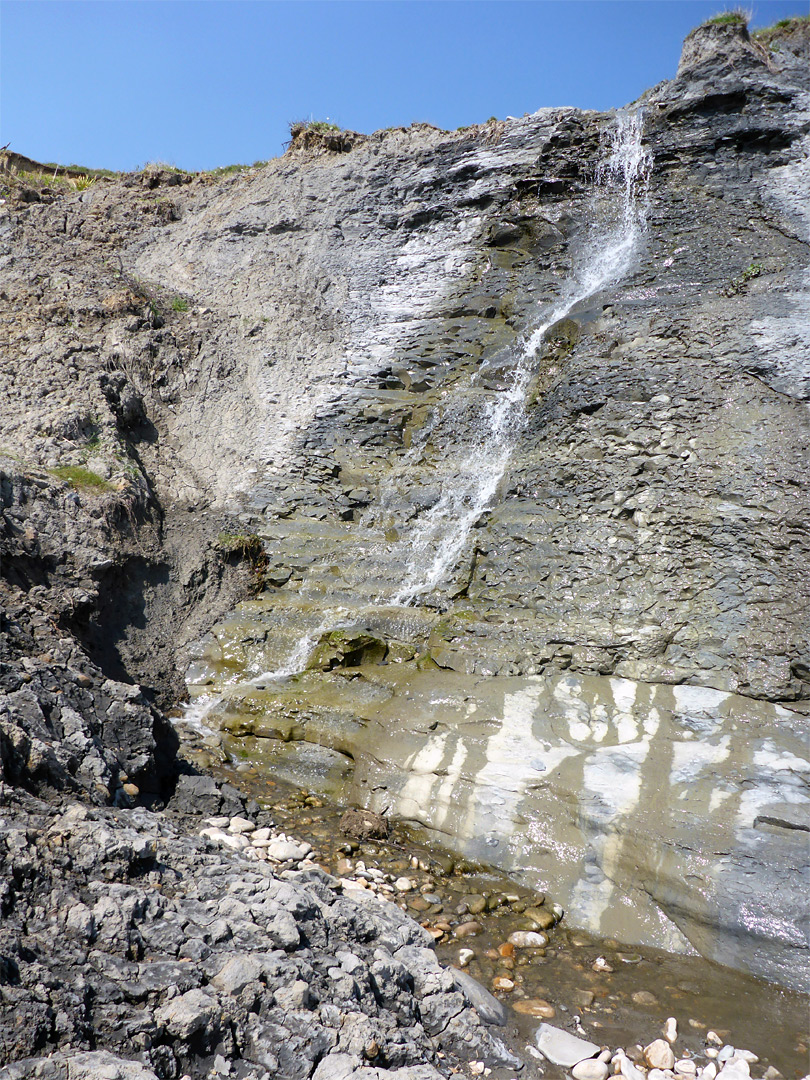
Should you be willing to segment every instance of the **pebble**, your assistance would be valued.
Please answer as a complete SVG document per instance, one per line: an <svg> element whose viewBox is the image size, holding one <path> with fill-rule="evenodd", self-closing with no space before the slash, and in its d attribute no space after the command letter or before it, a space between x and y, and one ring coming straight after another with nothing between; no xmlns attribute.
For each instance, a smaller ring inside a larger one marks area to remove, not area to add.
<svg viewBox="0 0 810 1080"><path fill-rule="evenodd" d="M592 966L593 971L601 973L613 973L613 968L604 957L598 957L594 962Z"/></svg>
<svg viewBox="0 0 810 1080"><path fill-rule="evenodd" d="M482 928L481 924L475 921L470 921L456 926L455 935L461 938L475 935L481 932L483 928Z"/></svg>
<svg viewBox="0 0 810 1080"><path fill-rule="evenodd" d="M472 949L464 948L459 950L458 957L458 964L463 968L469 965L470 961L475 957L475 953Z"/></svg>
<svg viewBox="0 0 810 1080"><path fill-rule="evenodd" d="M413 888L413 882L408 877L400 877L395 880L394 885L395 889L399 892L410 892Z"/></svg>
<svg viewBox="0 0 810 1080"><path fill-rule="evenodd" d="M269 857L279 862L290 861L300 861L305 857L306 853L302 846L285 840L277 840L270 843L266 850Z"/></svg>
<svg viewBox="0 0 810 1080"><path fill-rule="evenodd" d="M658 1004L657 999L653 993L645 990L633 992L631 999L635 1004L649 1006L654 1006Z"/></svg>
<svg viewBox="0 0 810 1080"><path fill-rule="evenodd" d="M674 1071L678 1074L687 1077L692 1077L696 1075L697 1069L696 1063L690 1058L682 1058L674 1063Z"/></svg>
<svg viewBox="0 0 810 1080"><path fill-rule="evenodd" d="M504 976L498 976L493 979L492 984L494 991L510 992L514 990L515 986L514 981Z"/></svg>
<svg viewBox="0 0 810 1080"><path fill-rule="evenodd" d="M485 913L487 904L486 896L473 894L466 898L467 910L474 915Z"/></svg>
<svg viewBox="0 0 810 1080"><path fill-rule="evenodd" d="M508 936L508 942L515 948L543 948L548 944L549 940L548 936L543 933L535 931L516 931Z"/></svg>
<svg viewBox="0 0 810 1080"><path fill-rule="evenodd" d="M751 1069L749 1063L742 1058L736 1056L726 1062L718 1074L718 1080L747 1080L751 1075Z"/></svg>
<svg viewBox="0 0 810 1080"><path fill-rule="evenodd" d="M645 1073L637 1067L633 1063L621 1049L612 1059L614 1063L618 1065L620 1073L627 1080L646 1080Z"/></svg>
<svg viewBox="0 0 810 1080"><path fill-rule="evenodd" d="M540 930L546 930L553 926L555 922L555 915L550 911L543 908L532 907L525 909L524 916L533 923L536 928Z"/></svg>
<svg viewBox="0 0 810 1080"><path fill-rule="evenodd" d="M243 817L236 816L229 819L229 827L232 832L240 834L253 832L256 828L255 823Z"/></svg>
<svg viewBox="0 0 810 1080"><path fill-rule="evenodd" d="M589 1008L593 1003L596 995L590 990L575 989L572 993L572 999L577 1006L583 1008Z"/></svg>
<svg viewBox="0 0 810 1080"><path fill-rule="evenodd" d="M607 1063L596 1058L591 1058L582 1061L573 1066L572 1073L574 1080L606 1080L609 1073L609 1068Z"/></svg>
<svg viewBox="0 0 810 1080"><path fill-rule="evenodd" d="M669 1017L666 1022L664 1028L664 1035L668 1042L672 1044L677 1040L678 1035L677 1022L674 1017Z"/></svg>
<svg viewBox="0 0 810 1080"><path fill-rule="evenodd" d="M512 1003L512 1007L516 1012L538 1018L547 1019L553 1019L556 1015L556 1010L547 1000L539 999L525 999L516 1001Z"/></svg>
<svg viewBox="0 0 810 1080"><path fill-rule="evenodd" d="M663 1070L671 1070L675 1063L675 1055L669 1043L663 1039L657 1039L644 1048L643 1055L646 1062L652 1068Z"/></svg>

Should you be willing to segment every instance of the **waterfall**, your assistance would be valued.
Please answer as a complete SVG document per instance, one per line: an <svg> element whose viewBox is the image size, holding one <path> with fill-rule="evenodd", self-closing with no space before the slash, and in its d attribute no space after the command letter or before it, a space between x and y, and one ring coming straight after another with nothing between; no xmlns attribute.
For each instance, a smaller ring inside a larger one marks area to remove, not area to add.
<svg viewBox="0 0 810 1080"><path fill-rule="evenodd" d="M488 401L474 418L466 435L465 455L447 475L438 501L425 513L398 553L405 568L404 579L389 604L408 605L420 596L431 592L443 581L463 551L471 529L489 507L507 469L518 436L527 419L526 399L533 372L532 361L548 329L565 316L578 304L623 277L631 266L645 223L644 195L652 158L642 144L642 115L638 111L618 113L612 135L610 155L596 174L600 185L619 184L621 195L618 220L586 253L581 266L577 267L558 302L520 346L509 387Z"/></svg>
<svg viewBox="0 0 810 1080"><path fill-rule="evenodd" d="M534 373L534 359L549 328L570 313L576 305L622 278L632 265L645 227L645 192L652 158L642 144L642 117L639 111L617 113L608 156L597 172L598 187L606 199L618 190L619 199L608 210L612 223L590 237L556 303L542 313L542 321L517 347L507 387L499 392L486 391L476 375L464 394L455 389L444 412L434 410L395 475L405 475L427 451L429 441L447 435L445 443L453 449L442 453L443 477L437 502L422 514L411 531L384 552L387 577L403 570L398 587L377 594L370 602L377 607L407 607L439 587L456 564L478 519L488 510L507 469L520 434L528 419L527 396ZM351 609L337 604L322 612L321 622L301 635L284 663L245 682L260 689L267 682L281 680L302 671L323 634L353 621ZM203 729L205 719L222 696L203 694L188 711L186 719ZM393 488L382 493L378 509L389 510L395 501Z"/></svg>

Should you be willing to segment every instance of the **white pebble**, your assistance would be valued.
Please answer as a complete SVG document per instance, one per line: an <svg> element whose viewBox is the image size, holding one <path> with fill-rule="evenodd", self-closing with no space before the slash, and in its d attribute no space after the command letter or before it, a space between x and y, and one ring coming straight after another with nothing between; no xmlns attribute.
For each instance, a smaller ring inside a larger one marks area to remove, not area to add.
<svg viewBox="0 0 810 1080"><path fill-rule="evenodd" d="M251 838L254 843L257 841L264 841L269 840L272 834L272 829L265 827L257 829L253 832Z"/></svg>
<svg viewBox="0 0 810 1080"><path fill-rule="evenodd" d="M467 966L474 957L475 953L472 949L464 948L459 950L458 957L459 966L463 968Z"/></svg>
<svg viewBox="0 0 810 1080"><path fill-rule="evenodd" d="M669 1017L665 1023L664 1032L665 1037L672 1045L677 1039L678 1035L677 1022L674 1017Z"/></svg>
<svg viewBox="0 0 810 1080"><path fill-rule="evenodd" d="M230 818L226 816L217 816L206 819L206 825L216 828L223 829L228 827L230 820Z"/></svg>
<svg viewBox="0 0 810 1080"><path fill-rule="evenodd" d="M715 1062L711 1061L705 1066L704 1066L700 1072L700 1080L715 1080L717 1073L717 1068Z"/></svg>
<svg viewBox="0 0 810 1080"><path fill-rule="evenodd" d="M515 948L540 948L545 947L548 943L549 939L547 935L541 932L531 931L516 931L509 935L508 940Z"/></svg>
<svg viewBox="0 0 810 1080"><path fill-rule="evenodd" d="M581 1061L575 1065L571 1071L575 1080L606 1080L609 1072L608 1065L597 1058L592 1058Z"/></svg>
<svg viewBox="0 0 810 1080"><path fill-rule="evenodd" d="M694 1061L689 1058L684 1058L675 1062L674 1066L674 1070L676 1073L686 1077L691 1077L696 1075L697 1067Z"/></svg>
<svg viewBox="0 0 810 1080"><path fill-rule="evenodd" d="M401 877L395 880L394 886L398 892L407 892L412 890L413 886L411 879L405 877Z"/></svg>
<svg viewBox="0 0 810 1080"><path fill-rule="evenodd" d="M300 861L304 858L305 853L299 845L285 840L278 840L271 843L267 850L268 857L280 862L289 861Z"/></svg>
<svg viewBox="0 0 810 1080"><path fill-rule="evenodd" d="M236 816L229 819L229 827L230 831L237 834L253 832L256 827L255 823L243 817Z"/></svg>
<svg viewBox="0 0 810 1080"><path fill-rule="evenodd" d="M722 1040L714 1030L709 1030L706 1035L705 1040L706 1044L718 1047L722 1046Z"/></svg>
<svg viewBox="0 0 810 1080"><path fill-rule="evenodd" d="M221 829L213 828L206 828L200 831L200 835L215 844L237 850L241 850L249 845L247 839L241 836L228 833Z"/></svg>

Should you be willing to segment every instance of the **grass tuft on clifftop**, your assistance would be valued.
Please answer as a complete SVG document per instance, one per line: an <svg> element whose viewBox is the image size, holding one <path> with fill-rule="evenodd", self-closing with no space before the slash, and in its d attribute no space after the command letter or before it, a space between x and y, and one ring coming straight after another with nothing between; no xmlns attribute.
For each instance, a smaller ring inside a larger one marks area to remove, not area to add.
<svg viewBox="0 0 810 1080"><path fill-rule="evenodd" d="M743 9L735 9L715 15L704 22L702 26L719 25L726 25L747 26L751 18L751 13Z"/></svg>

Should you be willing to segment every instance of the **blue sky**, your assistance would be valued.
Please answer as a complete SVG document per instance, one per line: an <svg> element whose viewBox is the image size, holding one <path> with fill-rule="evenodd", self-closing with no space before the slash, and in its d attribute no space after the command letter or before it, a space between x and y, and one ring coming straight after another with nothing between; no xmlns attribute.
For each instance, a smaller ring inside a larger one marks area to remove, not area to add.
<svg viewBox="0 0 810 1080"><path fill-rule="evenodd" d="M646 88L675 74L682 37L703 19L736 4L722 0L445 0L363 0L276 2L272 0L90 0L4 0L0 5L0 143L35 159L130 170L151 161L163 161L193 170L278 156L292 119L325 118L362 132L424 120L447 129L558 105L605 109L632 101ZM808 0L760 0L751 4L754 26L810 11Z"/></svg>

